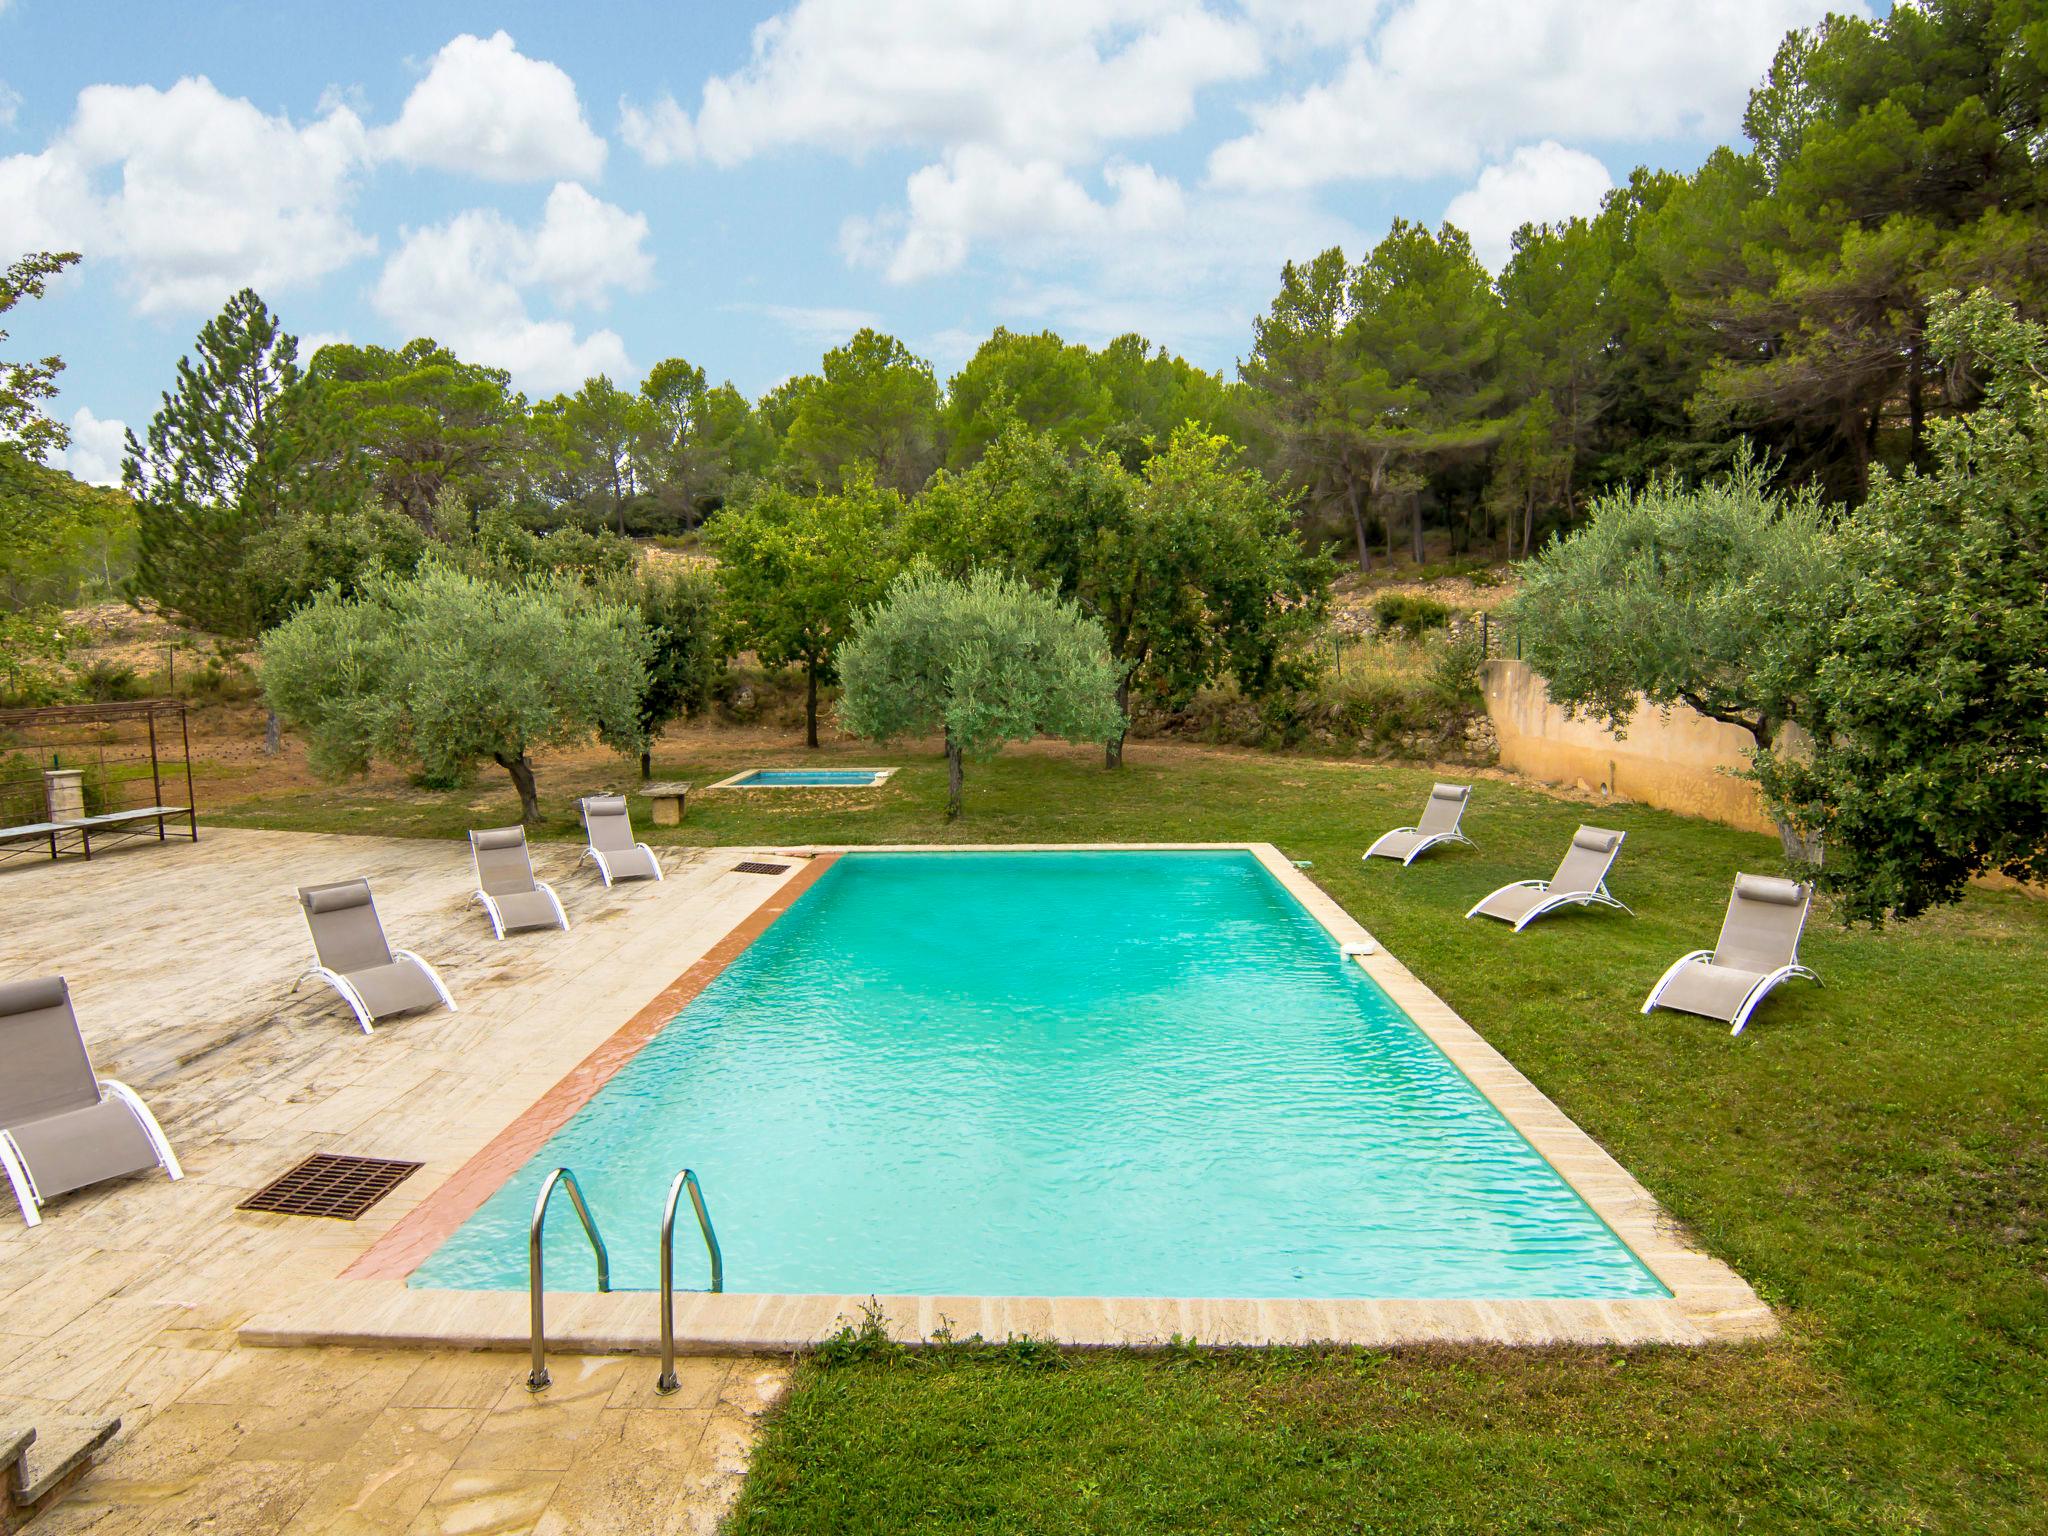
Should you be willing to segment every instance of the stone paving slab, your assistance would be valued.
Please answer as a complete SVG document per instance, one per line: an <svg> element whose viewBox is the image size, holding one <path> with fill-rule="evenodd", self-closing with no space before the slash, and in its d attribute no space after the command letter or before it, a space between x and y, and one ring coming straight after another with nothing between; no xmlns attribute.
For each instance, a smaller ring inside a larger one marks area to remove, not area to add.
<svg viewBox="0 0 2048 1536"><path fill-rule="evenodd" d="M91 1474L35 1527L39 1531L585 1530L606 1489L626 1487L617 1448L585 1475L578 1462L540 1477L457 1468L502 1413L533 1429L571 1416L525 1400L523 1363L508 1355L243 1349L234 1333L258 1311L334 1278L474 1153L480 1139L513 1118L760 905L779 879L731 872L745 850L660 850L668 879L606 889L572 844L535 844L536 871L561 893L572 927L495 940L479 907L466 843L204 829L198 846L129 848L99 858L0 871L0 979L66 974L99 1072L125 1080L150 1102L188 1171L176 1185L153 1173L53 1200L35 1230L0 1208L0 1417L121 1416L123 1431ZM370 878L391 942L416 948L438 967L461 1006L388 1021L366 1037L330 990L292 984L311 954L294 887L357 875ZM320 1149L423 1161L423 1169L356 1223L240 1212L236 1203L307 1154ZM554 1365L558 1382L605 1371L648 1382L596 1407L593 1445L646 1447L653 1431L632 1425L656 1371L650 1362L581 1362L566 1354ZM737 1487L732 1457L691 1459L666 1431L673 1492L707 1525ZM721 1404L733 1369L784 1380L780 1363L699 1361L718 1381L697 1391L698 1408L729 1422L717 1445L749 1445L758 1408ZM674 1529L676 1505L660 1502L596 1527L622 1531Z"/></svg>

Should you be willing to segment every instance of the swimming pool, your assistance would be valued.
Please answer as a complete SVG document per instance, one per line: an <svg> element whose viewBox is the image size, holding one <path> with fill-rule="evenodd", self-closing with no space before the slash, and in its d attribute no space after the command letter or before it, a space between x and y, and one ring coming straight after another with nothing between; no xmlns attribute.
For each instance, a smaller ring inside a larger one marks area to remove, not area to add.
<svg viewBox="0 0 2048 1536"><path fill-rule="evenodd" d="M1052 1296L1554 1298L1667 1297L1659 1281L1253 856L1242 851L846 854L622 1069L410 1276L415 1287L521 1288L532 1196L548 1168L574 1166L611 1244L615 1286L654 1284L653 1235L670 1176L687 1163L701 1174L723 1245L727 1289L746 1292ZM547 1234L550 1288L588 1287L591 1260L565 1212ZM703 1285L704 1257L679 1233L678 1284Z"/></svg>
<svg viewBox="0 0 2048 1536"><path fill-rule="evenodd" d="M757 769L743 772L711 785L710 789L842 788L878 786L894 774L895 769Z"/></svg>

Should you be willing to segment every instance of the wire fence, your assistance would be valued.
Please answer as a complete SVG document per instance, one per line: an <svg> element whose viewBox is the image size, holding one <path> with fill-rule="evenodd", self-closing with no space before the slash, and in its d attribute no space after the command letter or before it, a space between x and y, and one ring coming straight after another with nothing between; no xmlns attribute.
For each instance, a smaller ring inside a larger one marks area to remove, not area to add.
<svg viewBox="0 0 2048 1536"><path fill-rule="evenodd" d="M149 700L114 704L56 706L0 711L0 827L19 827L79 814L94 816L165 803L166 791L181 803L190 804L189 740L182 701Z"/></svg>

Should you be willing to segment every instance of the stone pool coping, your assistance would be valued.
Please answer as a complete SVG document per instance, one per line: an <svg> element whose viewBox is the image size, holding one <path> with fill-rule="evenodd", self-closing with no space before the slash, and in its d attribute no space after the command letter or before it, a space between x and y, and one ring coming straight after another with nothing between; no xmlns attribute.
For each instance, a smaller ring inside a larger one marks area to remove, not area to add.
<svg viewBox="0 0 2048 1536"><path fill-rule="evenodd" d="M508 1127L477 1127L481 1150L338 1276L242 1326L243 1342L276 1345L364 1344L520 1349L529 1343L525 1292L410 1289L404 1278L691 998L752 942L843 852L1242 851L1251 854L1314 917L1371 977L1672 1293L1669 1299L1477 1299L1051 1298L677 1293L674 1315L677 1348L682 1353L781 1352L808 1347L878 1304L895 1336L916 1343L942 1331L997 1339L1026 1334L1076 1346L1147 1346L1178 1336L1214 1345L1339 1343L1372 1346L1420 1343L1709 1345L1767 1338L1778 1333L1777 1319L1746 1282L1724 1263L1698 1250L1643 1186L1272 844L1264 843L1099 843L951 845L804 845L778 850L809 865L775 887L752 913ZM649 1353L658 1348L659 1303L652 1292L547 1294L549 1347L562 1351Z"/></svg>
<svg viewBox="0 0 2048 1536"><path fill-rule="evenodd" d="M765 790L853 790L879 787L887 782L898 770L894 768L874 768L854 767L811 770L770 767L749 768L707 786L705 792L730 789ZM746 782L754 774L785 771L811 771L841 773L864 773L875 776L867 783L810 784Z"/></svg>

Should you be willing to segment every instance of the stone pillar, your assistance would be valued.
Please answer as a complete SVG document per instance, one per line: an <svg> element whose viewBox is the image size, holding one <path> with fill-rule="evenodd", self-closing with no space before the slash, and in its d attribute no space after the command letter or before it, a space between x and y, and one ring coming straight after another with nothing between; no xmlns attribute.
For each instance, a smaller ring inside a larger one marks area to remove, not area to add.
<svg viewBox="0 0 2048 1536"><path fill-rule="evenodd" d="M80 819L86 814L81 770L52 769L44 772L48 818L52 823Z"/></svg>

